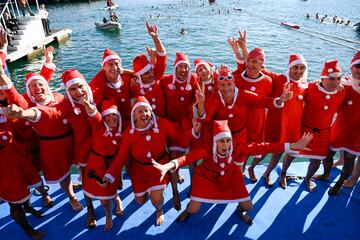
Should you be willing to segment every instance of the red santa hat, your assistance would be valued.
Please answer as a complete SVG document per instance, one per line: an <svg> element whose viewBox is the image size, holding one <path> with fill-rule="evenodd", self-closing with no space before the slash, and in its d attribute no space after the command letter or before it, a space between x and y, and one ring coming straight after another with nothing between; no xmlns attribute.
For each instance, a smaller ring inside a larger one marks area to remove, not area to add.
<svg viewBox="0 0 360 240"><path fill-rule="evenodd" d="M55 101L54 97L48 83L44 77L41 74L37 73L30 73L32 72L25 74L26 87L26 91L27 95L31 101L37 105L46 105L50 102ZM37 102L33 96L31 94L29 86L32 81L35 81L33 80L37 80L42 82L47 89L48 93L48 97L47 98L44 102Z"/></svg>
<svg viewBox="0 0 360 240"><path fill-rule="evenodd" d="M214 120L213 129L213 160L217 163L218 159L217 161L218 154L217 156L217 150L216 141L217 141L223 138L232 138L231 130L230 129L228 125L228 121L226 120ZM228 162L229 164L232 160L232 158L233 146L231 142L230 148L227 155L228 157Z"/></svg>
<svg viewBox="0 0 360 240"><path fill-rule="evenodd" d="M158 133L159 132L155 114L154 113L150 104L148 100L143 96L140 96L135 99L134 104L131 111L131 128L130 133L133 134L136 128L135 125L134 113L136 109L137 108L141 106L148 107L146 108L150 109L152 117L152 123L149 123L154 125L153 131L156 133Z"/></svg>
<svg viewBox="0 0 360 240"><path fill-rule="evenodd" d="M72 85L80 83L84 84L86 88L88 99L90 103L93 103L93 97L92 92L90 87L87 83L85 78L78 70L74 69L71 69L66 71L61 75L62 81L62 85L66 90L67 97L71 104L74 109L75 114L77 115L81 114L81 110L75 106L74 101L71 96L68 90Z"/></svg>
<svg viewBox="0 0 360 240"><path fill-rule="evenodd" d="M120 56L115 52L109 49L105 49L103 54L102 63L102 67L104 67L105 63L112 60L118 60L120 61L120 65L121 67L122 63Z"/></svg>
<svg viewBox="0 0 360 240"><path fill-rule="evenodd" d="M248 58L254 58L262 62L263 64L265 60L265 55L264 51L260 48L255 48L248 53Z"/></svg>
<svg viewBox="0 0 360 240"><path fill-rule="evenodd" d="M338 64L338 60L331 60L327 62L325 62L324 67L323 69L320 77L323 78L336 77L340 77L344 74L343 73Z"/></svg>
<svg viewBox="0 0 360 240"><path fill-rule="evenodd" d="M209 70L207 71L211 71L214 67L213 64L212 64L209 62L200 58L198 58L194 60L194 64L195 72L197 72L197 69L201 66L203 65L204 66Z"/></svg>
<svg viewBox="0 0 360 240"><path fill-rule="evenodd" d="M299 54L291 54L289 57L288 69L287 74L289 80L290 78L289 76L290 68L296 65L300 65L301 64L305 65L306 68L304 73L300 81L305 83L306 81L307 83L308 72L308 68L307 63L303 55Z"/></svg>
<svg viewBox="0 0 360 240"><path fill-rule="evenodd" d="M360 64L360 51L357 51L357 52L353 58L352 59L350 64L350 68L353 66L357 64Z"/></svg>
<svg viewBox="0 0 360 240"><path fill-rule="evenodd" d="M117 134L116 132L115 136L121 136L122 122L122 120L120 112L119 112L115 102L113 99L109 99L111 100L103 100L101 107L101 114L103 117L110 114L115 114L119 116L118 129ZM104 134L104 136L108 136L112 137L112 133L109 127L104 120L104 124L106 128L106 130Z"/></svg>
<svg viewBox="0 0 360 240"><path fill-rule="evenodd" d="M175 81L177 80L176 73L176 69L178 65L183 64L187 64L189 67L190 69L190 62L187 55L181 52L177 52L176 54L176 58L174 64L174 69L173 78L172 82L170 86L171 89L175 89ZM187 84L185 88L186 90L190 91L192 88L190 84L191 74L189 70L189 72L186 80Z"/></svg>
<svg viewBox="0 0 360 240"><path fill-rule="evenodd" d="M135 58L133 61L133 68L134 74L138 77L138 81L143 95L144 94L143 89L144 85L142 81L141 76L142 75L149 71L149 70L153 68L153 66L148 60L145 54L143 54L143 53L139 55L135 57Z"/></svg>

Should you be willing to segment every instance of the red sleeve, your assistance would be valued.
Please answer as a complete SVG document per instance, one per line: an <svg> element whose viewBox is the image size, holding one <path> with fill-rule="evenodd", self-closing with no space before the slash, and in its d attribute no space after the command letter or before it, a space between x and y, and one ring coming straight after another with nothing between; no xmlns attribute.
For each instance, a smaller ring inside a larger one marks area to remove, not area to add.
<svg viewBox="0 0 360 240"><path fill-rule="evenodd" d="M182 156L174 160L178 162L179 166L177 167L182 167L186 165L190 164L195 161L197 161L204 158L208 154L206 150L203 148L199 148L197 149L192 150L187 154Z"/></svg>
<svg viewBox="0 0 360 240"><path fill-rule="evenodd" d="M2 65L2 68L5 69L6 65L6 57L7 57L5 53L1 51L0 52L0 57Z"/></svg>
<svg viewBox="0 0 360 240"><path fill-rule="evenodd" d="M89 85L91 88L93 95L94 102L96 103L98 110L100 107L102 102L104 89L105 89L106 83L104 79L105 72L102 70L96 74L94 78L90 81Z"/></svg>
<svg viewBox="0 0 360 240"><path fill-rule="evenodd" d="M45 78L48 83L50 83L50 81L53 75L55 68L49 64L45 63L44 63L41 70L40 74Z"/></svg>
<svg viewBox="0 0 360 240"><path fill-rule="evenodd" d="M93 130L96 129L100 128L101 127L103 123L103 119L100 113L98 112L100 111L96 111L95 115L93 116L88 116L88 119L90 123Z"/></svg>
<svg viewBox="0 0 360 240"><path fill-rule="evenodd" d="M216 91L208 101L205 101L205 115L206 113L205 119L199 119L200 122L211 122L209 121L213 120L213 116L215 112L218 107L217 101L215 100L217 96L214 95L219 93L217 92Z"/></svg>
<svg viewBox="0 0 360 240"><path fill-rule="evenodd" d="M128 159L130 152L129 136L129 131L127 131L124 136L123 136L120 144L119 151L113 162L111 164L107 170L105 174L105 177L109 178L113 184L115 178L119 177L122 171L122 169Z"/></svg>
<svg viewBox="0 0 360 240"><path fill-rule="evenodd" d="M255 93L245 90L239 90L239 94L238 98L245 102L250 108L260 108L277 109L274 104L274 98L260 96Z"/></svg>
<svg viewBox="0 0 360 240"><path fill-rule="evenodd" d="M15 104L19 106L24 109L26 109L30 106L24 97L24 96L19 93L18 92L14 86L13 86L8 90L3 90L3 92L7 99L9 104Z"/></svg>
<svg viewBox="0 0 360 240"><path fill-rule="evenodd" d="M154 67L154 79L157 80L161 79L163 76L165 72L167 60L167 56L166 54L164 55L163 56L158 54L155 66Z"/></svg>

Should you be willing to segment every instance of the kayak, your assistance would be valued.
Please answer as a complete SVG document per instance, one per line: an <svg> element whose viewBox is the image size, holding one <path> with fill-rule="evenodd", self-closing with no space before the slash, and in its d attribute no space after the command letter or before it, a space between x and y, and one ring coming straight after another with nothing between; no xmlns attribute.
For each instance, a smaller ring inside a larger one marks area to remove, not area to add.
<svg viewBox="0 0 360 240"><path fill-rule="evenodd" d="M300 29L300 26L289 22L282 22L281 25L291 28L296 29Z"/></svg>
<svg viewBox="0 0 360 240"><path fill-rule="evenodd" d="M120 30L122 29L122 25L120 23L116 22L109 21L105 23L101 22L95 22L96 27L100 29L109 30Z"/></svg>

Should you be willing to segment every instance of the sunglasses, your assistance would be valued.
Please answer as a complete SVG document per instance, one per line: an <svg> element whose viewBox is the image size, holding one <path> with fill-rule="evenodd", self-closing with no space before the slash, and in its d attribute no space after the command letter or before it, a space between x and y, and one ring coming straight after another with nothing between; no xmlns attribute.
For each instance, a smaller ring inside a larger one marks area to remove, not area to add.
<svg viewBox="0 0 360 240"><path fill-rule="evenodd" d="M233 76L231 75L228 76L224 77L226 76L222 76L218 77L219 82L220 81L227 80L232 80L233 78Z"/></svg>
<svg viewBox="0 0 360 240"><path fill-rule="evenodd" d="M358 64L352 65L356 68L360 68L360 63Z"/></svg>

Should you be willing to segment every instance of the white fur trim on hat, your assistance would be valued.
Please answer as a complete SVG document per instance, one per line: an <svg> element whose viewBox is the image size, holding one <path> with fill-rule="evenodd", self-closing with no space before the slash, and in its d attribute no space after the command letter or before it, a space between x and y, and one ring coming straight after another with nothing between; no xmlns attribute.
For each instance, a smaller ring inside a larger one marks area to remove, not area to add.
<svg viewBox="0 0 360 240"><path fill-rule="evenodd" d="M174 66L175 70L176 68L179 64L180 64L184 63L188 65L189 66L190 66L190 62L185 60L181 60L177 62Z"/></svg>
<svg viewBox="0 0 360 240"><path fill-rule="evenodd" d="M153 66L152 64L147 64L144 68L134 74L140 77L141 75L149 71Z"/></svg>
<svg viewBox="0 0 360 240"><path fill-rule="evenodd" d="M55 99L50 88L48 83L44 77L40 76L33 76L28 79L27 78L26 85L26 91L27 95L32 102L38 105L47 105L49 102L54 101L55 101ZM31 94L29 86L32 80L33 82L34 80L38 80L42 82L44 84L48 91L48 95L47 99L42 102L40 102L36 101L34 97Z"/></svg>
<svg viewBox="0 0 360 240"><path fill-rule="evenodd" d="M358 64L360 64L360 59L355 60L353 63L350 64L350 68L355 65Z"/></svg>
<svg viewBox="0 0 360 240"><path fill-rule="evenodd" d="M143 102L137 102L133 107L131 111L131 128L130 133L133 134L136 128L135 125L134 113L137 107L143 106L149 108L151 112L152 120L152 121L154 125L153 131L156 133L159 133L158 125L157 124L156 117L154 113L150 104ZM151 122L150 124L152 124Z"/></svg>
<svg viewBox="0 0 360 240"><path fill-rule="evenodd" d="M117 55L110 55L105 58L104 59L102 62L102 66L104 66L105 63L111 60L119 60L120 62L120 66L122 63L121 58Z"/></svg>
<svg viewBox="0 0 360 240"><path fill-rule="evenodd" d="M72 79L68 81L67 81L65 85L66 89L68 89L71 85L79 83L86 83L85 79L81 78L74 78Z"/></svg>
<svg viewBox="0 0 360 240"><path fill-rule="evenodd" d="M210 66L207 62L203 61L201 61L197 63L194 68L195 68L195 72L198 70L196 69L202 65L206 66L206 67L209 71L211 67Z"/></svg>
<svg viewBox="0 0 360 240"><path fill-rule="evenodd" d="M297 59L297 60L291 62L288 66L290 68L296 65L302 64L306 66L304 67L307 67L307 62L303 59L299 58L301 59Z"/></svg>
<svg viewBox="0 0 360 240"><path fill-rule="evenodd" d="M219 139L229 137L227 138L232 138L231 132L221 132L219 133L213 137L214 141L218 141Z"/></svg>
<svg viewBox="0 0 360 240"><path fill-rule="evenodd" d="M114 114L119 115L120 114L119 111L113 108L109 108L105 110L100 114L103 116L109 115L110 114Z"/></svg>

